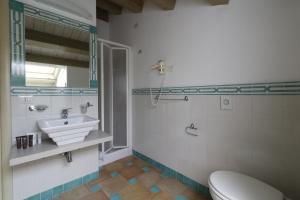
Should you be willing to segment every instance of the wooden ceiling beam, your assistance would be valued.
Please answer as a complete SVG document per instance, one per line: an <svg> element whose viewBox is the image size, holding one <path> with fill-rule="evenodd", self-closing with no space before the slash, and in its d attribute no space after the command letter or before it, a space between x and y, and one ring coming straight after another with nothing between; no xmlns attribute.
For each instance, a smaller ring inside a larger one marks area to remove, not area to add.
<svg viewBox="0 0 300 200"><path fill-rule="evenodd" d="M55 35L42 32L29 29L26 29L25 31L25 35L26 39L36 41L63 46L82 50L89 51L89 43L76 40L63 37Z"/></svg>
<svg viewBox="0 0 300 200"><path fill-rule="evenodd" d="M124 8L125 8L134 13L141 13L143 9L144 4L144 0L109 0L112 2Z"/></svg>
<svg viewBox="0 0 300 200"><path fill-rule="evenodd" d="M26 61L41 63L57 65L69 66L76 67L89 68L89 62L85 61L81 61L77 60L63 58L50 56L45 55L41 55L29 53L26 53Z"/></svg>
<svg viewBox="0 0 300 200"><path fill-rule="evenodd" d="M224 5L229 4L229 1L231 0L208 0L208 1L210 4L215 6L216 5Z"/></svg>
<svg viewBox="0 0 300 200"><path fill-rule="evenodd" d="M162 9L165 10L174 10L176 4L176 0L151 0Z"/></svg>
<svg viewBox="0 0 300 200"><path fill-rule="evenodd" d="M108 14L118 15L122 13L122 7L114 3L110 2L107 0L97 0L96 3L96 5L97 7L107 11L108 12L110 13Z"/></svg>

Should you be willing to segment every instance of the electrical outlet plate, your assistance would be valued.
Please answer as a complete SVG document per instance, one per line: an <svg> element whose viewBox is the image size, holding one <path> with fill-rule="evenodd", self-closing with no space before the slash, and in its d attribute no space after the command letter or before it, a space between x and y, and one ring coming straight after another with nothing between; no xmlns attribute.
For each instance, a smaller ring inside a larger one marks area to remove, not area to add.
<svg viewBox="0 0 300 200"><path fill-rule="evenodd" d="M221 96L220 99L220 104L221 110L233 110L233 108L232 97L230 96Z"/></svg>

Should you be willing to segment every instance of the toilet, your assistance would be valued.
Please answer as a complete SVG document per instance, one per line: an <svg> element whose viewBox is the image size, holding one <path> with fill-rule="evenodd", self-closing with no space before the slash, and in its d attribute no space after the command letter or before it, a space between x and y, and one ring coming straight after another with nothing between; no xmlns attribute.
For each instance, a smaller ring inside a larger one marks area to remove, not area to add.
<svg viewBox="0 0 300 200"><path fill-rule="evenodd" d="M214 200L283 200L285 196L281 192L265 183L249 176L234 172L230 171L216 171L210 175L209 180L209 187L211 195Z"/></svg>

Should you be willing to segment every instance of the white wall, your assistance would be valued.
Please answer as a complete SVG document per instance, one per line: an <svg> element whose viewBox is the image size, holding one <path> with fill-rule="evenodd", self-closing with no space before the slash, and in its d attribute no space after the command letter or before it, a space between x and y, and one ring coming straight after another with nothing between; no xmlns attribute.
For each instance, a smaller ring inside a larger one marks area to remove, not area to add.
<svg viewBox="0 0 300 200"><path fill-rule="evenodd" d="M96 147L73 152L73 163L66 163L64 156L58 155L48 159L44 159L18 166L13 168L13 180L14 200L20 200L68 182L98 170L99 163L98 159L99 155L98 147ZM87 115L98 118L98 96L35 96L30 99L30 102L25 102L25 97L11 96L12 114L12 143L15 144L15 137L23 135L27 133L38 131L37 120L44 118L56 118L60 117L61 109L71 107L70 115L77 115L81 114L80 105L89 102L95 106L88 109ZM43 112L30 112L27 107L31 105L46 105L50 108ZM90 163L87 166L86 163Z"/></svg>
<svg viewBox="0 0 300 200"><path fill-rule="evenodd" d="M134 122L133 149L138 151L198 181L207 186L209 174L216 170L234 170L258 178L277 188L295 200L300 199L300 144L300 124L300 96L233 96L233 111L220 111L220 96L189 96L190 102L161 102L157 108L151 107L150 96L135 95L134 100ZM198 137L189 136L183 130L193 122L197 128Z"/></svg>
<svg viewBox="0 0 300 200"><path fill-rule="evenodd" d="M110 23L99 19L97 19L97 34L98 38L103 38L101 39L109 40L110 38Z"/></svg>
<svg viewBox="0 0 300 200"><path fill-rule="evenodd" d="M81 115L80 105L85 104L89 102L95 106L89 108L87 114L93 117L98 118L98 96L33 96L29 101L31 102L25 102L25 97L13 96L11 97L12 109L12 143L15 143L15 137L28 133L38 131L37 120L44 118L57 118L61 117L61 112L63 108L67 108L71 107L70 115ZM43 112L35 112L37 111L30 112L28 108L31 105L47 105L49 108Z"/></svg>
<svg viewBox="0 0 300 200"><path fill-rule="evenodd" d="M136 88L154 86L159 86L157 73L151 72L150 66L154 64L160 59L165 59L167 63L174 66L173 72L168 75L165 85L172 86L236 83L250 83L254 82L300 80L300 74L299 68L300 62L300 26L299 22L300 14L299 10L300 4L299 0L231 0L230 5L213 7L206 4L200 0L178 0L174 11L163 12L150 4L144 10L143 14L125 14L118 16L113 16L111 22L111 40L131 45L137 51L142 48L143 53L135 56L135 79L134 84ZM138 28L134 28L134 23L138 23Z"/></svg>
<svg viewBox="0 0 300 200"><path fill-rule="evenodd" d="M22 200L33 195L40 193L69 182L83 176L97 171L99 166L98 155L98 146L88 148L72 152L72 156L73 160L72 163L67 163L65 157L62 155L60 155L41 160L36 161L22 165L14 167L13 170L13 176L14 200Z"/></svg>
<svg viewBox="0 0 300 200"><path fill-rule="evenodd" d="M159 87L161 78L157 73L151 70L151 66L160 59L165 59L167 63L174 66L173 71L167 75L165 86L187 86L213 84L248 83L300 80L300 33L300 2L296 0L231 0L230 5L213 7L198 0L178 0L175 11L165 12L148 3L142 14L127 14L113 17L111 23L111 39L120 42L133 46L135 51L134 60L134 88L151 87ZM151 107L150 96L136 95L134 99L134 123L133 148L150 157L161 162L206 185L209 174L214 170L225 169L240 171L260 179L276 187L295 200L300 198L299 147L300 136L299 115L300 111L299 96L233 96L233 111L220 111L220 96L190 96L191 102L169 102L161 103L157 108ZM184 128L193 122L199 128L198 132L199 136L195 138L184 134ZM139 49L143 50L141 54L136 54ZM138 22L138 28L133 27Z"/></svg>

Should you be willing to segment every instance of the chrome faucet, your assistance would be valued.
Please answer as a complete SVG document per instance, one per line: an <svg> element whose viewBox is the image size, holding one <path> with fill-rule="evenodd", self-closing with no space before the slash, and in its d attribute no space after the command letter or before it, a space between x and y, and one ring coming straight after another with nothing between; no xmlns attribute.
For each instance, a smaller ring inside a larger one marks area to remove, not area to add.
<svg viewBox="0 0 300 200"><path fill-rule="evenodd" d="M66 109L62 109L61 115L62 119L67 119L69 114L69 110L73 108L64 108Z"/></svg>

